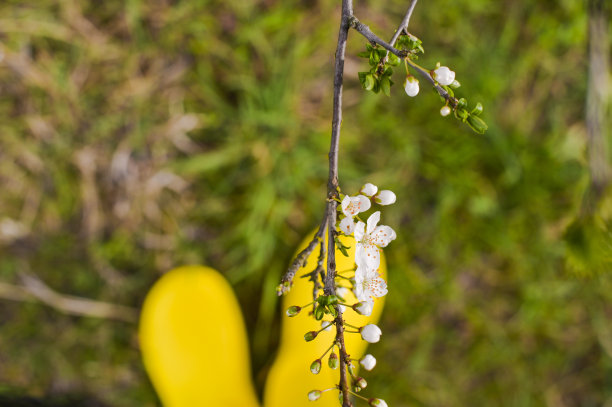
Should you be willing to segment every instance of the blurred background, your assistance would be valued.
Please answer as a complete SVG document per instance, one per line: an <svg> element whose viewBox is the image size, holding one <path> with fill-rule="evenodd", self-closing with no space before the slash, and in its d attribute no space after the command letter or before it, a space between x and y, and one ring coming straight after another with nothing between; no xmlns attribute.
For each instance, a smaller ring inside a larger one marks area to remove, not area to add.
<svg viewBox="0 0 612 407"><path fill-rule="evenodd" d="M277 345L280 315L275 289L299 242L319 224L324 208L331 115L333 60L337 37L340 0L107 0L3 0L0 11L0 394L52 399L82 394L88 405L151 406L160 405L141 364L136 333L138 310L149 288L167 269L184 264L205 264L222 272L234 287L244 312L251 343L254 379L260 392ZM608 128L587 123L587 101L608 116L607 67L589 87L589 67L610 59L609 47L589 54L589 15L586 1L422 0L416 8L408 30L422 39L426 52L418 63L432 68L437 61L454 69L462 85L457 94L483 103L489 130L482 137L454 119L439 117L440 99L423 84L417 98L408 98L401 87L403 67L397 70L391 97L362 91L356 73L368 69L367 61L356 56L366 45L358 33L350 31L345 76L345 105L340 154L340 184L349 193L368 181L397 193L398 203L386 209L384 222L397 230L398 238L387 250L390 292L381 324L385 337L373 350L380 364L368 378L372 390L393 406L612 406L612 304L611 247L607 226L612 206L606 193ZM409 0L355 0L355 15L383 38L390 38L408 7ZM598 45L610 40L610 11L590 13L600 24ZM596 166L601 176L589 176Z"/></svg>

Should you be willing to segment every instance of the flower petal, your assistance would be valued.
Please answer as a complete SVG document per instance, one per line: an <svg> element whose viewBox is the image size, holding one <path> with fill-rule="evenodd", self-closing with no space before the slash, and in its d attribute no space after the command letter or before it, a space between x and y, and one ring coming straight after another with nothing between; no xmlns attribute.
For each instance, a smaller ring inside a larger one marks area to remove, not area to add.
<svg viewBox="0 0 612 407"><path fill-rule="evenodd" d="M371 215L370 216L367 221L367 234L371 234L380 220L380 211L376 211Z"/></svg>
<svg viewBox="0 0 612 407"><path fill-rule="evenodd" d="M365 225L363 222L359 221L356 225L354 229L354 236L357 242L359 242L363 240L365 233ZM359 243L357 246L359 247Z"/></svg>
<svg viewBox="0 0 612 407"><path fill-rule="evenodd" d="M369 197L375 195L378 190L378 187L375 185L370 183L366 183L361 189L360 192L365 195Z"/></svg>
<svg viewBox="0 0 612 407"><path fill-rule="evenodd" d="M356 198L359 200L357 205L358 211L359 212L364 212L370 209L371 205L371 202L369 198L363 195L358 195Z"/></svg>
<svg viewBox="0 0 612 407"><path fill-rule="evenodd" d="M350 197L347 195L346 194L341 203L342 212L343 212L345 216L350 217L351 215L347 213L347 209L351 202Z"/></svg>
<svg viewBox="0 0 612 407"><path fill-rule="evenodd" d="M374 231L369 236L370 242L379 247L383 248L387 246L390 242L396 238L396 234L394 230L390 227L385 225L381 225L376 227Z"/></svg>
<svg viewBox="0 0 612 407"><path fill-rule="evenodd" d="M380 263L380 249L374 245L368 244L364 246L364 255L363 257L368 268L375 270L379 269Z"/></svg>
<svg viewBox="0 0 612 407"><path fill-rule="evenodd" d="M352 234L355 227L355 223L352 217L347 216L341 221L338 227L338 231L339 230L346 235L350 235Z"/></svg>

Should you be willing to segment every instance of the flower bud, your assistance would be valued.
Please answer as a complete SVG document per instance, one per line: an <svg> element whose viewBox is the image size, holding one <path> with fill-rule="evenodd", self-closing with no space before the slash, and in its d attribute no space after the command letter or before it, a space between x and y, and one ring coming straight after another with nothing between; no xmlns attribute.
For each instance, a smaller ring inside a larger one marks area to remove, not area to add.
<svg viewBox="0 0 612 407"><path fill-rule="evenodd" d="M309 342L315 339L318 334L318 332L314 331L308 331L304 336L305 341L308 342Z"/></svg>
<svg viewBox="0 0 612 407"><path fill-rule="evenodd" d="M334 352L332 352L329 357L328 362L328 364L331 369L337 369L339 365L339 359L336 353Z"/></svg>
<svg viewBox="0 0 612 407"><path fill-rule="evenodd" d="M367 184L363 185L360 191L360 193L369 197L375 195L378 190L377 186L373 184L369 183L365 183Z"/></svg>
<svg viewBox="0 0 612 407"><path fill-rule="evenodd" d="M371 354L367 354L360 360L360 363L367 371L371 371L376 365L376 360Z"/></svg>
<svg viewBox="0 0 612 407"><path fill-rule="evenodd" d="M309 401L315 401L319 399L321 395L321 391L319 390L313 390L308 393L308 397Z"/></svg>
<svg viewBox="0 0 612 407"><path fill-rule="evenodd" d="M357 393L361 391L362 389L358 385L354 384L353 383L352 388L353 392Z"/></svg>
<svg viewBox="0 0 612 407"><path fill-rule="evenodd" d="M359 389L365 389L367 386L367 381L362 377L357 377L356 379L355 377L354 384L359 387L361 388Z"/></svg>
<svg viewBox="0 0 612 407"><path fill-rule="evenodd" d="M346 366L348 371L351 376L355 376L355 371L354 373L355 367L355 365L351 362L349 362Z"/></svg>
<svg viewBox="0 0 612 407"><path fill-rule="evenodd" d="M327 321L323 320L325 321L321 321L321 327L323 331L330 331L333 324L329 323L332 321Z"/></svg>
<svg viewBox="0 0 612 407"><path fill-rule="evenodd" d="M405 85L404 83L405 91L408 96L412 97L416 96L419 92L419 83L417 79L411 75L408 75L406 78Z"/></svg>
<svg viewBox="0 0 612 407"><path fill-rule="evenodd" d="M339 297L343 297L349 293L349 289L341 286L336 288L336 295Z"/></svg>
<svg viewBox="0 0 612 407"><path fill-rule="evenodd" d="M372 312L373 308L373 302L371 301L362 301L364 302L359 302L353 305L352 307L358 314L366 316L370 316Z"/></svg>
<svg viewBox="0 0 612 407"><path fill-rule="evenodd" d="M289 317L293 317L297 315L298 315L301 310L301 307L297 306L290 306L286 311L286 315Z"/></svg>
<svg viewBox="0 0 612 407"><path fill-rule="evenodd" d="M440 109L440 113L443 117L447 116L451 113L451 109L447 104Z"/></svg>
<svg viewBox="0 0 612 407"><path fill-rule="evenodd" d="M352 217L344 217L340 222L338 228L343 234L347 235L347 236L352 234L356 225Z"/></svg>
<svg viewBox="0 0 612 407"><path fill-rule="evenodd" d="M388 407L387 403L384 400L380 399L370 399L369 402L370 406L375 407Z"/></svg>
<svg viewBox="0 0 612 407"><path fill-rule="evenodd" d="M320 372L322 365L322 363L320 359L317 359L311 363L310 368L311 373L316 374L317 374Z"/></svg>
<svg viewBox="0 0 612 407"><path fill-rule="evenodd" d="M388 190L382 190L374 197L375 201L376 202L381 205L388 205L392 204L396 202L396 196L392 191Z"/></svg>
<svg viewBox="0 0 612 407"><path fill-rule="evenodd" d="M360 332L363 339L370 343L375 343L379 342L382 332L378 326L374 324L368 324L360 329Z"/></svg>
<svg viewBox="0 0 612 407"><path fill-rule="evenodd" d="M451 70L445 66L441 66L434 70L432 75L434 79L441 85L446 86L450 85L454 82L455 78L455 72Z"/></svg>

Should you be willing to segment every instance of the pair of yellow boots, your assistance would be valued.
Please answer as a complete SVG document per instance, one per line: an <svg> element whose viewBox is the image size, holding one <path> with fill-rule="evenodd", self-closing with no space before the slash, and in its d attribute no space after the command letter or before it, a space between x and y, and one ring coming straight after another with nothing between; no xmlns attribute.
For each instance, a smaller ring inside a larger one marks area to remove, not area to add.
<svg viewBox="0 0 612 407"><path fill-rule="evenodd" d="M252 382L247 338L241 311L232 289L221 274L210 268L199 266L186 266L172 270L161 278L150 291L143 306L139 330L140 343L145 367L164 407L198 407L203 406L260 407ZM337 391L326 392L317 402L309 402L307 396L308 391L328 389L338 383L339 372L324 365L319 374L315 375L310 372L309 365L329 348L336 330L324 331L312 342L304 342L304 334L308 331L321 329L321 322L309 316L308 307L292 319L283 316L280 346L274 363L270 370L265 387L263 405L267 407L325 407L338 405ZM282 300L283 311L291 305L303 305L312 302L312 283L296 276L292 290ZM373 314L368 317L359 315L351 309L345 310L345 319L350 325L361 326L379 321L384 299L377 299ZM358 334L346 334L347 349L352 358L359 359L365 352L367 344ZM352 247L347 258L337 251L338 271L354 268L354 239L345 237L345 244ZM308 259L308 266L297 275L314 270L319 250L315 250ZM349 304L357 302L351 292L346 299ZM385 279L386 267L382 258L381 271Z"/></svg>

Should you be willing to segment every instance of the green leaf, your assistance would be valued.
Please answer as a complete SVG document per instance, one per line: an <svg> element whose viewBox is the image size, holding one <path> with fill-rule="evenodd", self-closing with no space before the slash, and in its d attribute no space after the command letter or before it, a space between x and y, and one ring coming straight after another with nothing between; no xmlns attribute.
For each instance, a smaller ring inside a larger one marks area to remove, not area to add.
<svg viewBox="0 0 612 407"><path fill-rule="evenodd" d="M483 111L483 107L481 103L479 101L471 112L471 114L475 116L479 116Z"/></svg>
<svg viewBox="0 0 612 407"><path fill-rule="evenodd" d="M483 135L488 128L487 124L480 117L473 115L469 115L467 118L467 122L470 127L476 132Z"/></svg>
<svg viewBox="0 0 612 407"><path fill-rule="evenodd" d="M369 59L369 63L371 66L375 66L379 63L380 59L380 56L376 50L370 54Z"/></svg>
<svg viewBox="0 0 612 407"><path fill-rule="evenodd" d="M377 94L378 93L380 92L380 81L378 80L376 80L373 88L372 91Z"/></svg>
<svg viewBox="0 0 612 407"><path fill-rule="evenodd" d="M375 81L374 77L371 73L367 73L365 77L365 81L364 88L369 91L373 89L375 85Z"/></svg>
<svg viewBox="0 0 612 407"><path fill-rule="evenodd" d="M365 89L366 77L369 72L358 72L358 77L361 84Z"/></svg>
<svg viewBox="0 0 612 407"><path fill-rule="evenodd" d="M388 64L391 66L399 66L401 62L400 58L394 54L390 53L389 52Z"/></svg>
<svg viewBox="0 0 612 407"><path fill-rule="evenodd" d="M362 51L364 52L360 52L356 55L359 57L365 58L369 58L370 54L370 52L368 51Z"/></svg>
<svg viewBox="0 0 612 407"><path fill-rule="evenodd" d="M366 48L368 52L370 52L374 49L372 45L368 43L366 43Z"/></svg>
<svg viewBox="0 0 612 407"><path fill-rule="evenodd" d="M389 78L386 76L385 76L380 80L382 90L385 95L390 96L390 88L391 86Z"/></svg>

